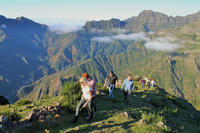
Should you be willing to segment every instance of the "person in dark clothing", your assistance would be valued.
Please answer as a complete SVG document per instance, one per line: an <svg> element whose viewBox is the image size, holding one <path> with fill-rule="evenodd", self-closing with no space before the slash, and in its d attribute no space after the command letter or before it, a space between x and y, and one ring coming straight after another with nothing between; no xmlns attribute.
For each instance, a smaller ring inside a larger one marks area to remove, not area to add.
<svg viewBox="0 0 200 133"><path fill-rule="evenodd" d="M110 71L107 77L106 76L104 87L106 87L107 83L108 80L109 95L109 98L112 99L113 99L114 95L113 97L113 90L116 89L114 88L118 86L118 77L112 72L114 71Z"/></svg>
<svg viewBox="0 0 200 133"><path fill-rule="evenodd" d="M141 82L141 87L142 89L145 83L145 81L142 77Z"/></svg>

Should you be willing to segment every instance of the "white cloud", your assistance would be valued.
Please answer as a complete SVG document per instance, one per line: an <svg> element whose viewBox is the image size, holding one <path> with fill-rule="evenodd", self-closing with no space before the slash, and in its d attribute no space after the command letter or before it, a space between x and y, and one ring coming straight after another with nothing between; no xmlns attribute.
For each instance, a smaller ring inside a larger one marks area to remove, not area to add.
<svg viewBox="0 0 200 133"><path fill-rule="evenodd" d="M150 39L148 38L147 38L145 33L144 32L140 32L138 33L124 34L119 34L110 36L96 37L95 37L91 39L92 41L105 42L114 42L116 40L133 40L137 41L144 40L148 41Z"/></svg>
<svg viewBox="0 0 200 133"><path fill-rule="evenodd" d="M50 30L54 32L61 33L66 33L78 31L82 29L82 25L77 25L63 24L56 24L58 25L53 25L49 26Z"/></svg>
<svg viewBox="0 0 200 133"><path fill-rule="evenodd" d="M171 41L171 40L170 41L168 37L166 38L157 38L149 41L145 43L145 46L146 48L160 51L173 51L179 48L180 48L179 44L172 42ZM169 38L171 39L173 38Z"/></svg>
<svg viewBox="0 0 200 133"><path fill-rule="evenodd" d="M95 37L91 39L92 41L105 42L107 43L114 42L114 41L111 37L107 36L103 37Z"/></svg>
<svg viewBox="0 0 200 133"><path fill-rule="evenodd" d="M134 41L147 40L148 41L150 39L147 38L145 33L144 32L140 32L138 33L124 34L119 34L115 36L112 36L113 39L118 40L136 40Z"/></svg>
<svg viewBox="0 0 200 133"><path fill-rule="evenodd" d="M156 38L152 39L148 38L147 35L149 33L140 32L139 33L123 34L114 35L110 36L96 37L95 37L90 40L94 41L103 42L111 43L109 42L114 42L116 40L127 40L132 41L130 40L141 41L145 41L144 45L146 48L155 50L160 51L173 51L181 47L180 46L180 45L176 43L175 44L175 39L171 37L167 36L167 37ZM152 32L151 34L153 34Z"/></svg>
<svg viewBox="0 0 200 133"><path fill-rule="evenodd" d="M34 18L36 19L32 19L34 20L39 23L40 23L48 25L51 31L59 33L65 33L74 32L82 29L82 27L86 21L85 20L71 19L64 19L48 18Z"/></svg>
<svg viewBox="0 0 200 133"><path fill-rule="evenodd" d="M0 27L1 28L6 28L8 27L4 24L3 23Z"/></svg>

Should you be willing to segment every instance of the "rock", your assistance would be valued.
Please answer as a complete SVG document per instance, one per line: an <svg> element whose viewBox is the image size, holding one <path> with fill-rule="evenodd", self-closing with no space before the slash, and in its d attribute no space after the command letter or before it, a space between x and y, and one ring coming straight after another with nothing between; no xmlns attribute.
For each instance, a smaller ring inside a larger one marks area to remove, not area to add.
<svg viewBox="0 0 200 133"><path fill-rule="evenodd" d="M123 114L127 119L129 116L127 112L124 112Z"/></svg>
<svg viewBox="0 0 200 133"><path fill-rule="evenodd" d="M81 128L80 127L76 127L72 130L77 131Z"/></svg>
<svg viewBox="0 0 200 133"><path fill-rule="evenodd" d="M59 114L55 114L54 118L58 119L59 117L60 119L60 115Z"/></svg>
<svg viewBox="0 0 200 133"><path fill-rule="evenodd" d="M8 123L8 119L6 115L1 115L0 118L0 124L4 125L4 124Z"/></svg>
<svg viewBox="0 0 200 133"><path fill-rule="evenodd" d="M49 133L51 132L47 129L45 129L45 133Z"/></svg>
<svg viewBox="0 0 200 133"><path fill-rule="evenodd" d="M164 128L162 127L167 128L167 126L162 122L158 122L157 125L159 128Z"/></svg>
<svg viewBox="0 0 200 133"><path fill-rule="evenodd" d="M37 115L40 110L39 108L35 108L37 109L33 109L27 118L27 120L32 121L37 120L35 119L39 119L37 118L38 116Z"/></svg>
<svg viewBox="0 0 200 133"><path fill-rule="evenodd" d="M53 117L58 118L61 116L59 115L61 112L61 108L60 103L58 103L54 106L43 106L43 107L39 109L39 108L34 109L27 118L27 120L32 121L39 120L43 120L51 117L52 119L52 115L55 114L57 114Z"/></svg>
<svg viewBox="0 0 200 133"><path fill-rule="evenodd" d="M95 122L90 125L92 126L102 125L104 123L101 121L97 122Z"/></svg>
<svg viewBox="0 0 200 133"><path fill-rule="evenodd" d="M147 123L146 122L144 119L140 119L137 123L141 126Z"/></svg>
<svg viewBox="0 0 200 133"><path fill-rule="evenodd" d="M3 131L5 126L8 125L9 120L8 119L5 115L1 115L0 118L0 132Z"/></svg>
<svg viewBox="0 0 200 133"><path fill-rule="evenodd" d="M107 95L103 92L101 92L101 95L103 96Z"/></svg>
<svg viewBox="0 0 200 133"><path fill-rule="evenodd" d="M61 105L61 103L55 103L57 104L55 105L60 107Z"/></svg>
<svg viewBox="0 0 200 133"><path fill-rule="evenodd" d="M131 116L128 116L130 115L126 112L122 112L121 115L127 118L131 118Z"/></svg>

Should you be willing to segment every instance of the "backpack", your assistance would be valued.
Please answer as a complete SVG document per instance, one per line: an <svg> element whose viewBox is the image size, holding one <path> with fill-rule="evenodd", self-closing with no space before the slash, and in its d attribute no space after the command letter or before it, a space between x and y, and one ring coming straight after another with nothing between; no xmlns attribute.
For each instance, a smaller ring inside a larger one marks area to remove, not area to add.
<svg viewBox="0 0 200 133"><path fill-rule="evenodd" d="M95 80L91 79L92 80L88 81L88 83L91 88L91 90L92 96L96 96L96 91L99 89L97 89Z"/></svg>

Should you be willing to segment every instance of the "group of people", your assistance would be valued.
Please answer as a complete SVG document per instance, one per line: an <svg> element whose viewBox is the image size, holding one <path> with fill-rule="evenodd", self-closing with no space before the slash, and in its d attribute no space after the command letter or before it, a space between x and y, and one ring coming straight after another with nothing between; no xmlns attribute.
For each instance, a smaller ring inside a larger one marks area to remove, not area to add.
<svg viewBox="0 0 200 133"><path fill-rule="evenodd" d="M153 88L154 87L156 83L154 79L151 79L151 80L147 78L142 78L141 81L141 87L142 89L144 85L148 86L149 89L150 87Z"/></svg>
<svg viewBox="0 0 200 133"><path fill-rule="evenodd" d="M89 116L87 117L87 121L90 121L94 117L97 112L97 109L94 103L94 102L96 95L97 88L95 80L90 77L88 73L84 73L81 77L79 81L80 84L82 89L82 96L80 101L76 108L76 110L74 118L72 119L72 123L76 123L77 122L79 113L81 109L87 107ZM128 105L130 101L129 101L131 94L131 93L134 89L134 81L131 75L132 74L128 74L127 78L125 78L121 87L122 92L123 90L124 96L124 100ZM113 92L118 86L118 79L117 75L112 72L114 71L110 71L105 80L104 87L106 87L107 86L109 90L109 99L113 99L114 97ZM146 80L145 79L141 79L142 89L143 87L143 86L146 82ZM152 87L155 85L155 81L153 79L150 83Z"/></svg>

